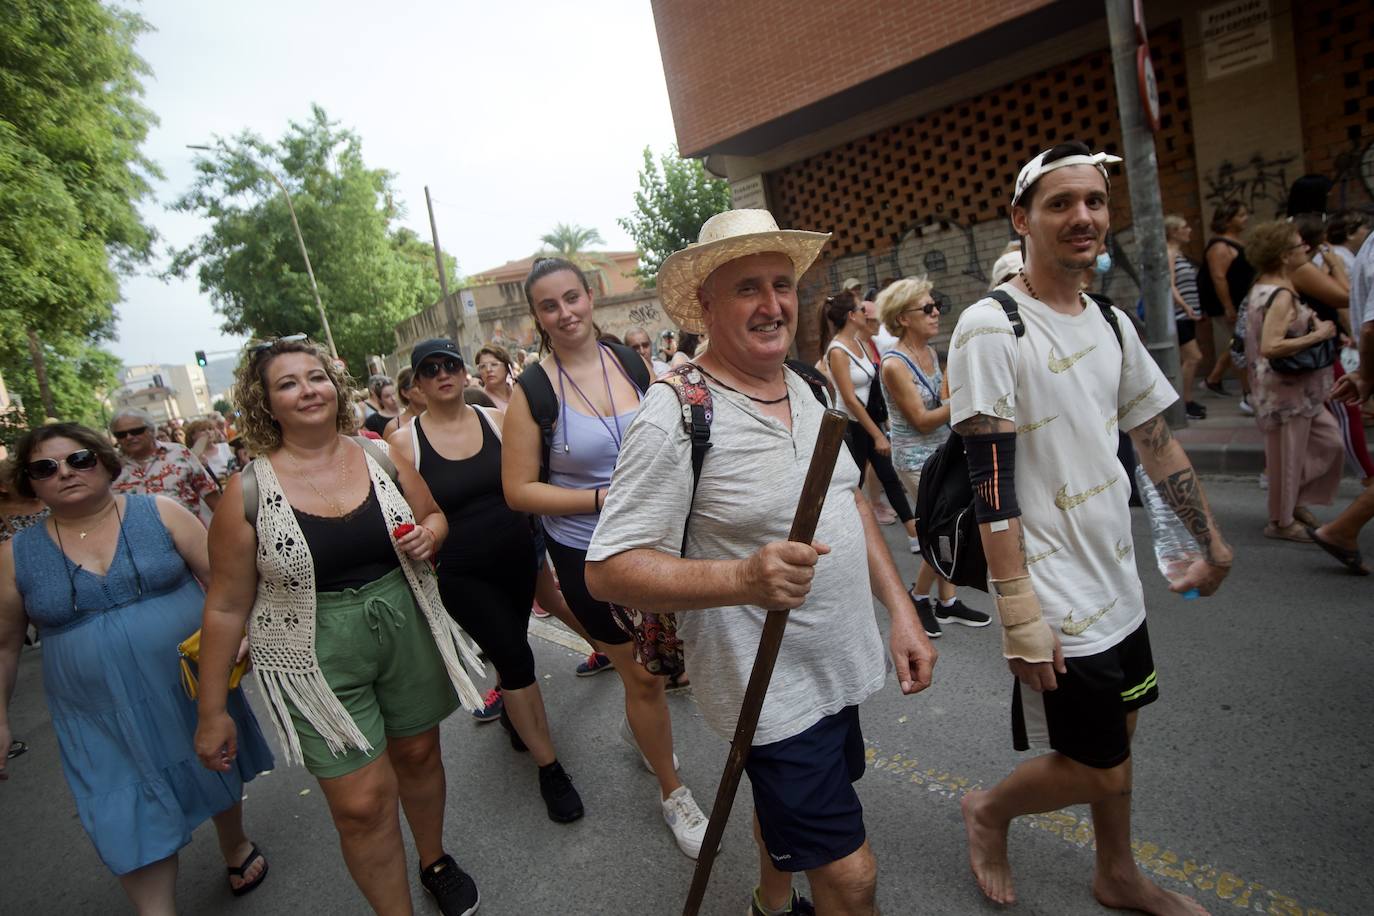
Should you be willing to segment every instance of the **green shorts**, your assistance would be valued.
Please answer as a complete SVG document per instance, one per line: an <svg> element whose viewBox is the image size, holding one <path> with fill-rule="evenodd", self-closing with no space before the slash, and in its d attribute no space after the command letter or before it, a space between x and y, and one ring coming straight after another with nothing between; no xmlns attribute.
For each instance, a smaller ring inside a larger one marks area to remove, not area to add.
<svg viewBox="0 0 1374 916"><path fill-rule="evenodd" d="M387 737L401 738L420 734L439 724L460 705L430 628L410 590L400 567L359 589L316 594L316 656L328 685L373 747L372 755L353 747L336 757L325 741L293 704L288 703L307 771L318 778L339 777L360 769L385 751Z"/></svg>

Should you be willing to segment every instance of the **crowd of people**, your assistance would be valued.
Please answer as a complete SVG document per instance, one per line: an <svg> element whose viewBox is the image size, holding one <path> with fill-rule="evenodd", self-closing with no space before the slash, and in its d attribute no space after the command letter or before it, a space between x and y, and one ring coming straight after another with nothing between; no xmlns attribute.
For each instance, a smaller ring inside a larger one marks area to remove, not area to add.
<svg viewBox="0 0 1374 916"><path fill-rule="evenodd" d="M760 874L748 910L757 916L875 913L876 863L853 784L866 768L859 708L890 676L908 696L932 683L943 625L989 628L994 616L969 606L930 563L904 583L881 527L901 522L912 554L922 547L913 501L935 454L961 446L989 589L1014 687L1008 699L1014 747L1046 750L962 801L972 875L992 903L1016 901L1006 844L1014 817L1089 803L1097 842L1091 890L1103 905L1163 914L1202 912L1196 902L1146 879L1131 854L1132 737L1139 711L1159 697L1127 507L1136 462L1196 542L1196 557L1169 585L1213 595L1234 561L1191 463L1163 417L1178 395L1151 359L1129 314L1091 292L1105 261L1112 157L1069 142L1036 155L1017 174L1009 210L1018 239L996 258L989 296L962 308L944 361L935 346L944 306L926 277L899 278L864 292L856 278L819 304L823 350L815 367L793 358L800 311L797 283L827 244L829 233L779 227L767 210L731 210L708 219L697 242L663 261L657 289L679 332L603 335L584 271L560 257L536 260L523 286L540 347L533 358L490 343L468 360L451 339L420 341L396 379L373 375L360 399L337 361L300 334L247 347L235 376L233 430L221 416L166 429L141 410L120 410L106 434L66 422L27 432L0 473L0 745L11 746L9 719L20 649L32 625L42 641L44 691L81 825L139 914L174 913L177 854L204 820L214 821L231 893L248 894L268 876L268 859L244 831L242 785L274 766L274 753L232 672L248 658L280 755L319 781L351 879L377 913L411 912L402 816L414 837L421 884L447 916L475 913L481 894L445 839L447 784L439 726L461 706L479 722L499 722L536 769L530 777L551 822L576 822L586 811L573 777L596 779L594 768L561 759L529 640L528 615L556 617L593 647L577 674L617 673L625 709L618 736L658 783L658 812L684 855L698 857L709 822L679 772L666 690L690 682L705 724L726 741L733 736L763 623L770 612L807 606L789 623L747 760ZM1374 511L1374 487L1326 525L1309 508L1332 503L1346 456L1372 482L1360 410L1374 383L1374 243L1360 214L1249 225L1245 207L1219 207L1201 265L1186 257L1192 229L1180 216L1165 220L1187 414L1205 420L1193 386L1207 356L1215 363L1201 384L1222 392L1227 371L1242 371L1242 402L1265 433L1270 537L1313 543L1364 575L1356 537ZM811 544L787 539L826 406L844 413L848 429ZM177 656L199 626L198 691L188 700ZM1359 351L1342 371L1337 338ZM885 648L872 601L890 616ZM482 691L486 658L496 685Z"/></svg>

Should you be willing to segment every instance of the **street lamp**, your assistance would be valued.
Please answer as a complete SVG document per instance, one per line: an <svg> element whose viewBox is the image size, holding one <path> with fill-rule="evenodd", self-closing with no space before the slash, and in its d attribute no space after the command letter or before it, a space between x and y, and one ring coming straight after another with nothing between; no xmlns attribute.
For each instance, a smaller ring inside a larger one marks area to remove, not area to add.
<svg viewBox="0 0 1374 916"><path fill-rule="evenodd" d="M279 188L287 204L291 220L308 275L318 312L332 357L338 359L338 353L319 293L313 270L300 228L289 191L277 175L243 152L228 149L220 140L215 146L187 144L186 148L214 153L221 153L239 157L245 160L258 170L267 175Z"/></svg>

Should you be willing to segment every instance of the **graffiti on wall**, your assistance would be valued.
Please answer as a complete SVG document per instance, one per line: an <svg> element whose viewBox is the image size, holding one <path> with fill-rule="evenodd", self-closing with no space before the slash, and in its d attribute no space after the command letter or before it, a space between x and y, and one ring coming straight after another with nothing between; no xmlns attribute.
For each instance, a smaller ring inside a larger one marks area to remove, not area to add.
<svg viewBox="0 0 1374 916"><path fill-rule="evenodd" d="M1367 137L1351 141L1349 147L1336 155L1334 159L1333 193L1332 200L1335 207L1342 208L1360 203L1361 199L1374 199L1374 141Z"/></svg>
<svg viewBox="0 0 1374 916"><path fill-rule="evenodd" d="M631 325L641 324L647 326L659 323L659 311L654 303L646 303L629 309L628 318Z"/></svg>
<svg viewBox="0 0 1374 916"><path fill-rule="evenodd" d="M1251 213L1264 218L1282 215L1286 207L1290 183L1289 171L1295 160L1295 156L1267 158L1257 151L1248 161L1238 164L1225 160L1204 175L1205 201L1211 208L1231 200L1238 200L1245 204Z"/></svg>

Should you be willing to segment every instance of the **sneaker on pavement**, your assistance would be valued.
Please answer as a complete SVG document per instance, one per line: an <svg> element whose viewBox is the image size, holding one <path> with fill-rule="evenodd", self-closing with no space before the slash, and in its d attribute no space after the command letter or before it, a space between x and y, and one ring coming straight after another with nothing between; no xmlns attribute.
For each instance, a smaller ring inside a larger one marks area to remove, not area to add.
<svg viewBox="0 0 1374 916"><path fill-rule="evenodd" d="M918 597L914 594L914 586L908 593L914 604L920 621L928 637L932 639L942 636L942 630L931 607L930 599L926 596Z"/></svg>
<svg viewBox="0 0 1374 916"><path fill-rule="evenodd" d="M1230 392L1225 387L1224 380L1214 383L1209 379L1204 381L1205 387L1211 392L1220 396L1230 396Z"/></svg>
<svg viewBox="0 0 1374 916"><path fill-rule="evenodd" d="M1202 420L1207 418L1207 413L1206 408L1197 402L1190 401L1185 404L1185 410L1187 418L1191 420Z"/></svg>
<svg viewBox="0 0 1374 916"><path fill-rule="evenodd" d="M587 677L595 675L612 668L613 664L608 656L598 652L594 652L576 667L576 675L580 677Z"/></svg>
<svg viewBox="0 0 1374 916"><path fill-rule="evenodd" d="M622 718L619 733L622 742L635 751L639 755L644 769L652 774L656 772L638 745L637 740L626 718ZM679 758L674 751L673 762L675 772L680 766Z"/></svg>
<svg viewBox="0 0 1374 916"><path fill-rule="evenodd" d="M480 896L474 880L462 870L450 855L446 854L433 864L420 870L421 885L436 901L443 916L470 916L478 911Z"/></svg>
<svg viewBox="0 0 1374 916"><path fill-rule="evenodd" d="M498 720L504 709L504 701L499 688L493 688L486 693L483 699L484 704L481 709L476 709L471 712L472 717L479 723L486 723Z"/></svg>
<svg viewBox="0 0 1374 916"><path fill-rule="evenodd" d="M693 860L698 857L707 827L708 821L696 803L689 789L685 786L681 786L661 802L664 819L682 852Z"/></svg>
<svg viewBox="0 0 1374 916"><path fill-rule="evenodd" d="M793 889L791 898L786 909L782 911L785 916L815 916L816 911L812 902ZM766 916L768 911L763 908L758 898L756 889L749 912L749 916Z"/></svg>
<svg viewBox="0 0 1374 916"><path fill-rule="evenodd" d="M1247 397L1242 397L1238 403L1238 409L1243 415L1250 416L1255 416L1255 409L1249 402Z"/></svg>
<svg viewBox="0 0 1374 916"><path fill-rule="evenodd" d="M583 817L584 813L583 803L571 779L556 759L553 763L539 769L539 787L550 819L559 823L570 823Z"/></svg>
<svg viewBox="0 0 1374 916"><path fill-rule="evenodd" d="M960 599L956 598L951 606L946 606L938 602L932 605L936 620L942 624L952 623L975 628L985 627L990 624L991 619L988 614L967 607Z"/></svg>

